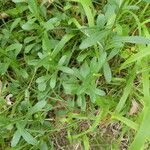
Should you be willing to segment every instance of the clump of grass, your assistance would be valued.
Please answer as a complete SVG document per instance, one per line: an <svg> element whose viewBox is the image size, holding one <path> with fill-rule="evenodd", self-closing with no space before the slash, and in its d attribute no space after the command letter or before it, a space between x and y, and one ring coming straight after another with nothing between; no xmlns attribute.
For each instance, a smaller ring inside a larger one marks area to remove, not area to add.
<svg viewBox="0 0 150 150"><path fill-rule="evenodd" d="M149 134L150 107L149 100L150 95L149 74L149 59L150 55L149 46L150 42L149 23L149 0L138 1L120 0L97 1L85 0L70 0L62 1L56 0L52 1L48 0L13 0L11 1L0 1L0 29L0 89L0 145L1 149L39 149L43 150L52 149L120 149L139 150L148 148Z"/></svg>

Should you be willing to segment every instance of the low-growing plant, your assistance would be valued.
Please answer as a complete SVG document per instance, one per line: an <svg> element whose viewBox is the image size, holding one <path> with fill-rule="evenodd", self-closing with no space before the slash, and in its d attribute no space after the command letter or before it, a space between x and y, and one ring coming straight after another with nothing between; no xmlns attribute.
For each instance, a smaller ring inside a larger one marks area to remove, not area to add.
<svg viewBox="0 0 150 150"><path fill-rule="evenodd" d="M150 41L149 24L150 20L149 15L149 0L109 0L107 1L89 0L0 0L0 6L1 10L0 15L0 74L0 134L0 145L1 149L39 149L43 150L52 149L83 149L87 150L92 149L124 149L135 150L148 149L150 112L150 105L149 100L150 96L149 73ZM112 129L118 125L118 129Z"/></svg>

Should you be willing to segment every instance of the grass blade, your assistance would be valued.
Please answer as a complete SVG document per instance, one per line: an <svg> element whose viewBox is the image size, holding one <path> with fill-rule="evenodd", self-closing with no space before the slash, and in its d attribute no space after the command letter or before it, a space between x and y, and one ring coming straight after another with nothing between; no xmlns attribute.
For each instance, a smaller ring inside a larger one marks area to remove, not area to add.
<svg viewBox="0 0 150 150"><path fill-rule="evenodd" d="M115 111L119 113L123 108L128 97L131 91L133 84L134 78L135 80L136 70L136 65L133 70L129 76L129 80L128 80L125 88L122 96L117 106Z"/></svg>
<svg viewBox="0 0 150 150"><path fill-rule="evenodd" d="M124 117L118 114L113 114L112 117L112 119L115 119L120 121L125 124L132 129L136 130L136 132L139 128L139 125Z"/></svg>
<svg viewBox="0 0 150 150"><path fill-rule="evenodd" d="M87 135L84 135L83 137L83 141L85 150L90 150L89 137L88 139Z"/></svg>
<svg viewBox="0 0 150 150"><path fill-rule="evenodd" d="M127 36L125 37L118 37L114 38L115 41L127 43L140 44L150 44L150 39L144 37L136 36L128 36L130 37Z"/></svg>
<svg viewBox="0 0 150 150"><path fill-rule="evenodd" d="M145 143L148 138L149 138L150 134L148 131L150 131L150 125L149 127L150 117L150 103L149 101L150 97L150 93L149 89L150 91L149 70L146 71L145 70L142 74L143 89L144 97L145 106L143 110L144 114L144 116L140 127L134 140L129 149L130 150L141 150ZM147 59L143 59L141 63L141 67L144 68L149 68L148 59L146 58Z"/></svg>
<svg viewBox="0 0 150 150"><path fill-rule="evenodd" d="M123 63L120 69L121 69L121 70L125 68L130 64L136 61L140 60L145 57L149 55L150 55L150 48L148 47L147 47L143 49L139 52L138 53L133 55Z"/></svg>

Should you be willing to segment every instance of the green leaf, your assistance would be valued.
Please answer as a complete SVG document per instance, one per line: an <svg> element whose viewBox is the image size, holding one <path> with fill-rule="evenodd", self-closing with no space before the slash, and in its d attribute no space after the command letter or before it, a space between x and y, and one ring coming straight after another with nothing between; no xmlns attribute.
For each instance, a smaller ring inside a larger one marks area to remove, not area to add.
<svg viewBox="0 0 150 150"><path fill-rule="evenodd" d="M77 57L77 61L80 62L84 61L84 60L88 55L87 51L86 53L82 54L81 54Z"/></svg>
<svg viewBox="0 0 150 150"><path fill-rule="evenodd" d="M137 53L133 55L129 58L121 65L120 69L122 69L126 68L129 64L142 59L143 58L150 55L150 48L148 47L141 49L140 52Z"/></svg>
<svg viewBox="0 0 150 150"><path fill-rule="evenodd" d="M110 15L107 21L107 24L106 25L108 29L112 29L113 25L115 24L116 18L116 14L114 13Z"/></svg>
<svg viewBox="0 0 150 150"><path fill-rule="evenodd" d="M48 76L44 75L46 76L42 76L36 79L36 83L42 83L47 81L50 77L48 74Z"/></svg>
<svg viewBox="0 0 150 150"><path fill-rule="evenodd" d="M16 50L16 49L20 51L22 47L22 44L18 43L14 43L16 44L11 44L11 45L7 47L6 51L9 51Z"/></svg>
<svg viewBox="0 0 150 150"><path fill-rule="evenodd" d="M103 52L98 59L98 66L96 66L98 69L99 70L102 68L105 63L107 57L107 53L105 52Z"/></svg>
<svg viewBox="0 0 150 150"><path fill-rule="evenodd" d="M148 139L149 139L150 135L149 131L150 129L149 123L150 121L150 106L146 106L143 111L144 111L144 117L142 121L135 137L133 142L132 143L129 147L129 150L143 150L143 148ZM146 100L149 100L149 96L148 99Z"/></svg>
<svg viewBox="0 0 150 150"><path fill-rule="evenodd" d="M105 16L103 14L99 14L96 21L97 26L101 29L103 28L106 23L106 21L107 21Z"/></svg>
<svg viewBox="0 0 150 150"><path fill-rule="evenodd" d="M24 4L20 4L18 5L17 3L16 7L11 8L13 9L9 8L9 9L5 11L6 13L13 17L20 16L20 14L21 14L29 8ZM22 1L20 0L21 1L19 2L23 2L23 0ZM19 1L19 0L18 0L18 1Z"/></svg>
<svg viewBox="0 0 150 150"><path fill-rule="evenodd" d="M61 116L63 116L67 114L69 112L66 110L58 110L56 113L56 115L60 117Z"/></svg>
<svg viewBox="0 0 150 150"><path fill-rule="evenodd" d="M37 17L39 16L39 10L38 9L37 0L28 0L29 8L32 13Z"/></svg>
<svg viewBox="0 0 150 150"><path fill-rule="evenodd" d="M23 23L22 28L23 30L30 31L34 29L37 29L38 26L37 25L33 23L28 22L24 24Z"/></svg>
<svg viewBox="0 0 150 150"><path fill-rule="evenodd" d="M150 120L150 100L149 102L150 96L150 92L149 88L150 90L149 73L150 73L149 69L146 68L149 68L149 57L147 56L148 57L144 58L140 61L140 65L142 69L146 69L144 70L146 71L142 72L142 84L141 86L143 87L142 92L143 90L144 97L141 98L144 99L144 107L142 112L143 114L143 118L142 118L140 126L137 132L133 142L132 143L129 147L129 150L139 150L144 149L145 143L149 140L150 136L150 128L149 124ZM150 37L149 31L144 34L149 37ZM147 48L149 48L148 46Z"/></svg>
<svg viewBox="0 0 150 150"><path fill-rule="evenodd" d="M20 52L22 48L22 44L18 43L14 43L16 44L12 44L6 48L6 51L9 52L10 51L14 51L12 54L16 57Z"/></svg>
<svg viewBox="0 0 150 150"><path fill-rule="evenodd" d="M0 63L0 74L3 75L5 74L10 64L8 63Z"/></svg>
<svg viewBox="0 0 150 150"><path fill-rule="evenodd" d="M30 37L26 37L24 40L25 45L26 44L29 43L37 38L37 36L34 36Z"/></svg>
<svg viewBox="0 0 150 150"><path fill-rule="evenodd" d="M69 19L68 23L69 25L73 23L74 23L77 28L80 29L81 29L82 26L81 26L76 18L73 18Z"/></svg>
<svg viewBox="0 0 150 150"><path fill-rule="evenodd" d="M26 54L30 52L36 44L37 43L32 43L34 44L27 45L25 48L24 53Z"/></svg>
<svg viewBox="0 0 150 150"><path fill-rule="evenodd" d="M27 1L25 0L12 0L12 2L16 3L25 2Z"/></svg>
<svg viewBox="0 0 150 150"><path fill-rule="evenodd" d="M83 64L80 68L80 74L81 74L83 78L85 78L89 75L90 71L90 69L86 61L84 64L83 62Z"/></svg>
<svg viewBox="0 0 150 150"><path fill-rule="evenodd" d="M108 62L106 62L103 67L104 76L107 82L110 83L112 79L112 75L110 66L109 66Z"/></svg>
<svg viewBox="0 0 150 150"><path fill-rule="evenodd" d="M19 131L20 130L16 130L11 141L11 147L14 147L18 144L21 137L21 135Z"/></svg>
<svg viewBox="0 0 150 150"><path fill-rule="evenodd" d="M59 61L58 64L61 66L64 64L67 58L67 55L63 55Z"/></svg>
<svg viewBox="0 0 150 150"><path fill-rule="evenodd" d="M39 26L37 26L39 25L35 23L36 19L37 18L34 18L27 21L27 22L22 25L22 29L28 31L35 29L38 29ZM31 38L32 38L32 37L31 36Z"/></svg>
<svg viewBox="0 0 150 150"><path fill-rule="evenodd" d="M88 37L81 42L83 43L81 43L79 48L81 49L85 49L94 45L98 43L96 42L102 42L100 41L105 40L103 39L107 36L108 32L109 31L100 31L92 34Z"/></svg>
<svg viewBox="0 0 150 150"><path fill-rule="evenodd" d="M11 32L17 27L21 20L21 18L19 18L15 19L15 20L12 24L10 30Z"/></svg>
<svg viewBox="0 0 150 150"><path fill-rule="evenodd" d="M116 48L114 48L109 55L107 59L109 61L110 60L119 53L120 49Z"/></svg>
<svg viewBox="0 0 150 150"><path fill-rule="evenodd" d="M25 141L29 144L33 145L37 145L38 143L36 139L28 132L24 129L25 124L23 124L17 123L16 125L19 132Z"/></svg>
<svg viewBox="0 0 150 150"><path fill-rule="evenodd" d="M43 50L49 52L50 53L52 48L50 42L47 32L44 32L44 34L42 40L42 46Z"/></svg>
<svg viewBox="0 0 150 150"><path fill-rule="evenodd" d="M50 86L52 89L56 86L56 82L57 74L55 72L51 77L50 82Z"/></svg>
<svg viewBox="0 0 150 150"><path fill-rule="evenodd" d="M97 88L93 91L96 92L94 93L100 96L103 96L107 94L102 90Z"/></svg>
<svg viewBox="0 0 150 150"><path fill-rule="evenodd" d="M38 86L38 90L41 91L45 91L47 84L46 86L46 82L41 82L43 83L39 83Z"/></svg>
<svg viewBox="0 0 150 150"><path fill-rule="evenodd" d="M41 100L43 101L40 101L31 108L28 113L30 115L34 114L40 111L42 111L42 110L45 106L47 102L45 100Z"/></svg>
<svg viewBox="0 0 150 150"><path fill-rule="evenodd" d="M82 108L81 106L82 111L85 111L86 109L86 99L84 95L82 95Z"/></svg>
<svg viewBox="0 0 150 150"><path fill-rule="evenodd" d="M82 107L82 96L80 94L77 99L77 103L79 107Z"/></svg>
<svg viewBox="0 0 150 150"><path fill-rule="evenodd" d="M128 97L131 92L133 84L134 78L135 80L136 72L136 66L131 72L130 76L129 74L129 79L128 80L125 88L124 89L123 95L122 95L118 104L115 111L119 113L123 108Z"/></svg>
<svg viewBox="0 0 150 150"><path fill-rule="evenodd" d="M38 142L37 141L31 134L24 129L23 129L20 131L22 136L27 143L33 145L37 145Z"/></svg>
<svg viewBox="0 0 150 150"><path fill-rule="evenodd" d="M27 79L29 77L29 75L25 69L19 69L19 71L18 71L19 73L18 74L21 75L23 78ZM20 71L20 72L19 71Z"/></svg>
<svg viewBox="0 0 150 150"><path fill-rule="evenodd" d="M70 0L73 1L78 2L82 4L84 10L88 21L88 23L90 27L94 26L94 14L91 9L92 7L93 9L92 1L90 0Z"/></svg>
<svg viewBox="0 0 150 150"><path fill-rule="evenodd" d="M127 36L123 37L119 36L121 37L115 37L114 40L120 42L128 43L139 44L150 44L150 39L148 38L143 37L139 36Z"/></svg>
<svg viewBox="0 0 150 150"><path fill-rule="evenodd" d="M84 135L83 138L83 142L85 150L90 150L89 137L88 139L87 135Z"/></svg>
<svg viewBox="0 0 150 150"><path fill-rule="evenodd" d="M48 150L48 147L45 141L42 141L40 145L40 150Z"/></svg>
<svg viewBox="0 0 150 150"><path fill-rule="evenodd" d="M29 102L30 94L28 87L25 91L25 101L28 102Z"/></svg>
<svg viewBox="0 0 150 150"><path fill-rule="evenodd" d="M142 0L149 3L150 3L150 0Z"/></svg>
<svg viewBox="0 0 150 150"><path fill-rule="evenodd" d="M65 91L66 94L71 94L75 93L76 89L78 88L77 85L63 82L63 87Z"/></svg>
<svg viewBox="0 0 150 150"><path fill-rule="evenodd" d="M132 129L137 130L139 129L139 125L128 119L118 114L113 114L112 117L112 119L115 119L120 121L125 124Z"/></svg>
<svg viewBox="0 0 150 150"><path fill-rule="evenodd" d="M96 99L96 95L94 89L91 89L91 91L89 91L90 99L92 103L95 103Z"/></svg>
<svg viewBox="0 0 150 150"><path fill-rule="evenodd" d="M63 66L58 68L65 73L67 73L73 75L74 73L74 72L71 68Z"/></svg>
<svg viewBox="0 0 150 150"><path fill-rule="evenodd" d="M58 25L60 21L59 20L59 19L55 17L56 18L52 18L48 20L48 21L43 24L43 25L46 30L47 31L52 30L56 24L57 25Z"/></svg>
<svg viewBox="0 0 150 150"><path fill-rule="evenodd" d="M87 0L83 0L85 1L81 1L81 3L83 7L88 20L89 27L93 27L95 23L94 22L94 12L93 14L89 4L87 4ZM88 0L90 3L91 5L91 2L92 1Z"/></svg>
<svg viewBox="0 0 150 150"><path fill-rule="evenodd" d="M64 35L64 36L61 40L55 47L52 53L52 58L54 58L61 50L65 45L74 35L70 34L68 34Z"/></svg>

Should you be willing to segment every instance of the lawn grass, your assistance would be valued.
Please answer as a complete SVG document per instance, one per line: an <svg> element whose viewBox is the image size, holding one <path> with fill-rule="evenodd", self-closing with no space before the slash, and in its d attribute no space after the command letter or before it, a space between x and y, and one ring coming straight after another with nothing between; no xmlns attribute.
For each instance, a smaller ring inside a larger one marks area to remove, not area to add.
<svg viewBox="0 0 150 150"><path fill-rule="evenodd" d="M149 67L150 49L150 1L148 0L80 0L0 0L0 149L5 150L109 150L149 150L150 126L150 90L149 75L150 71Z"/></svg>

